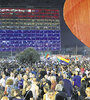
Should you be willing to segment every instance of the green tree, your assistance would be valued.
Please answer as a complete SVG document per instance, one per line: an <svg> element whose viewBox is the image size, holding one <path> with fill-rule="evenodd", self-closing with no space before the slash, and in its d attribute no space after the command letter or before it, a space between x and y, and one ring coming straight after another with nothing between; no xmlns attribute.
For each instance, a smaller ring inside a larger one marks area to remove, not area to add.
<svg viewBox="0 0 90 100"><path fill-rule="evenodd" d="M27 64L31 64L36 62L40 60L40 56L38 52L34 49L32 48L28 48L26 49L22 52L19 53L16 57L19 62L23 64L26 63Z"/></svg>

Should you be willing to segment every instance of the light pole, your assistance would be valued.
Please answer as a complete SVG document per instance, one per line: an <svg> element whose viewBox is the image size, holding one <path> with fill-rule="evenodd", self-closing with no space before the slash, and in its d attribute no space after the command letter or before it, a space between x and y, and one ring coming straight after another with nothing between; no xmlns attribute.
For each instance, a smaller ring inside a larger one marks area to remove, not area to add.
<svg viewBox="0 0 90 100"><path fill-rule="evenodd" d="M12 57L12 45L11 47L11 59Z"/></svg>

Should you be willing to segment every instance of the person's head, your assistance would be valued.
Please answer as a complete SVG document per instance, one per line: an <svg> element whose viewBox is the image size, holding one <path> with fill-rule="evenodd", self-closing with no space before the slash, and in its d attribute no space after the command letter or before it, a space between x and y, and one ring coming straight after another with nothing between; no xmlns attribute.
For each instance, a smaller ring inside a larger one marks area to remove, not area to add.
<svg viewBox="0 0 90 100"><path fill-rule="evenodd" d="M34 71L34 68L32 68L32 71Z"/></svg>
<svg viewBox="0 0 90 100"><path fill-rule="evenodd" d="M14 73L11 72L10 75L12 77L14 77Z"/></svg>
<svg viewBox="0 0 90 100"><path fill-rule="evenodd" d="M28 78L28 76L26 75L23 76L24 81L26 81Z"/></svg>
<svg viewBox="0 0 90 100"><path fill-rule="evenodd" d="M42 78L41 81L44 85L46 83L46 79L44 78Z"/></svg>
<svg viewBox="0 0 90 100"><path fill-rule="evenodd" d="M75 75L78 75L78 73L79 72L75 71Z"/></svg>
<svg viewBox="0 0 90 100"><path fill-rule="evenodd" d="M49 85L47 83L43 88L45 93L47 93L49 89Z"/></svg>
<svg viewBox="0 0 90 100"><path fill-rule="evenodd" d="M48 98L51 100L55 99L53 97L55 92L53 90L49 90L48 93Z"/></svg>
<svg viewBox="0 0 90 100"><path fill-rule="evenodd" d="M10 99L6 96L5 96L0 99L2 100L8 100Z"/></svg>
<svg viewBox="0 0 90 100"><path fill-rule="evenodd" d="M83 79L81 85L84 86L86 85L86 81L84 80Z"/></svg>
<svg viewBox="0 0 90 100"><path fill-rule="evenodd" d="M4 73L2 76L2 77L4 80L6 76L5 75Z"/></svg>
<svg viewBox="0 0 90 100"><path fill-rule="evenodd" d="M31 86L31 82L27 82L27 86L26 89L27 91L30 90Z"/></svg>
<svg viewBox="0 0 90 100"><path fill-rule="evenodd" d="M51 82L56 81L56 77L55 76L51 76Z"/></svg>
<svg viewBox="0 0 90 100"><path fill-rule="evenodd" d="M11 79L7 79L6 81L6 85L13 85L13 80Z"/></svg>
<svg viewBox="0 0 90 100"><path fill-rule="evenodd" d="M79 75L82 76L82 72L80 70Z"/></svg>
<svg viewBox="0 0 90 100"><path fill-rule="evenodd" d="M87 87L85 92L86 92L87 97L90 97L90 87Z"/></svg>
<svg viewBox="0 0 90 100"><path fill-rule="evenodd" d="M59 84L63 85L64 84L62 80L61 81L60 79Z"/></svg>
<svg viewBox="0 0 90 100"><path fill-rule="evenodd" d="M55 74L54 73L53 69L52 71L51 69L51 75Z"/></svg>
<svg viewBox="0 0 90 100"><path fill-rule="evenodd" d="M29 74L29 68L30 67L26 68L26 74Z"/></svg>
<svg viewBox="0 0 90 100"><path fill-rule="evenodd" d="M35 74L32 74L32 77L35 78Z"/></svg>
<svg viewBox="0 0 90 100"><path fill-rule="evenodd" d="M19 81L20 80L21 80L22 77L20 73L17 77Z"/></svg>
<svg viewBox="0 0 90 100"><path fill-rule="evenodd" d="M61 84L57 84L55 88L55 91L59 92L57 91L62 91L63 90L63 86Z"/></svg>
<svg viewBox="0 0 90 100"><path fill-rule="evenodd" d="M48 79L48 75L43 76L46 78L44 79Z"/></svg>
<svg viewBox="0 0 90 100"><path fill-rule="evenodd" d="M33 74L31 73L29 73L29 78L32 78L33 76Z"/></svg>
<svg viewBox="0 0 90 100"><path fill-rule="evenodd" d="M60 72L59 74L58 72L58 76L61 76Z"/></svg>
<svg viewBox="0 0 90 100"><path fill-rule="evenodd" d="M14 96L17 97L15 96L20 96L20 90L19 89L15 89L14 92Z"/></svg>
<svg viewBox="0 0 90 100"><path fill-rule="evenodd" d="M88 74L88 78L90 78L90 71Z"/></svg>
<svg viewBox="0 0 90 100"><path fill-rule="evenodd" d="M83 77L86 78L86 74L84 73L83 72Z"/></svg>
<svg viewBox="0 0 90 100"><path fill-rule="evenodd" d="M66 80L67 76L64 72L63 77L64 80L65 78Z"/></svg>
<svg viewBox="0 0 90 100"><path fill-rule="evenodd" d="M8 72L8 71L7 67L5 71Z"/></svg>
<svg viewBox="0 0 90 100"><path fill-rule="evenodd" d="M36 78L33 78L33 83L36 84L38 83Z"/></svg>

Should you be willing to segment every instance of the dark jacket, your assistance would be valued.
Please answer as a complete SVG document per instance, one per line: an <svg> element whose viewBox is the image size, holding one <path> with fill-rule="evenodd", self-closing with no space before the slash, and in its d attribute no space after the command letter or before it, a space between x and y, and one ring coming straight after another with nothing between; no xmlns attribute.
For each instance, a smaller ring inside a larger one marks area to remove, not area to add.
<svg viewBox="0 0 90 100"><path fill-rule="evenodd" d="M56 95L56 96L55 100L67 100L67 96L65 92L59 91Z"/></svg>

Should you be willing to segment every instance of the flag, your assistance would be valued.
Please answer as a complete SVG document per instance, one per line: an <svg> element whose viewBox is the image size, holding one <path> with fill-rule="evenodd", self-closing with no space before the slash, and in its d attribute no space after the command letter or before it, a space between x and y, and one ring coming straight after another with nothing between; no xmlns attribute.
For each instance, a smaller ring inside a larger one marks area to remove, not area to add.
<svg viewBox="0 0 90 100"><path fill-rule="evenodd" d="M80 59L77 57L75 57L75 60L78 61Z"/></svg>
<svg viewBox="0 0 90 100"><path fill-rule="evenodd" d="M67 64L71 63L70 62L70 59L67 59L63 57L59 56L57 56L57 60L62 63Z"/></svg>
<svg viewBox="0 0 90 100"><path fill-rule="evenodd" d="M50 59L50 55L48 53L45 58L49 60Z"/></svg>

